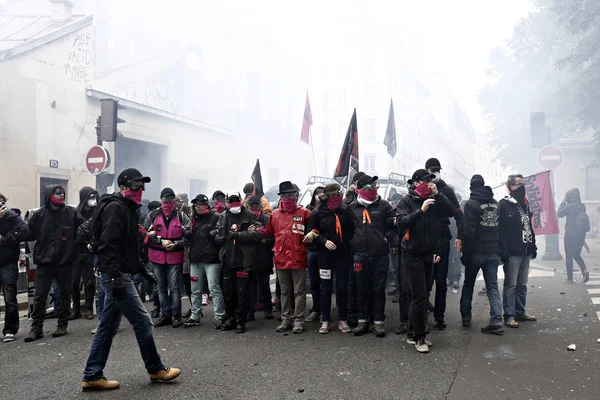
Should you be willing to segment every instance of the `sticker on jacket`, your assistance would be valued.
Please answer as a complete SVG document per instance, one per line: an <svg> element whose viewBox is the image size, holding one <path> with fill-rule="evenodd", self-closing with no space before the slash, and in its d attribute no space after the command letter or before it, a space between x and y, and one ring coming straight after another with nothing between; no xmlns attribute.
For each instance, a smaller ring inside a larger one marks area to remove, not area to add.
<svg viewBox="0 0 600 400"><path fill-rule="evenodd" d="M297 224L295 223L293 224L292 225L292 232L296 234L304 235L305 233L305 225L301 224Z"/></svg>
<svg viewBox="0 0 600 400"><path fill-rule="evenodd" d="M332 279L331 276L332 271L327 269L320 269L319 271L321 280L322 279L326 279L328 280Z"/></svg>
<svg viewBox="0 0 600 400"><path fill-rule="evenodd" d="M479 207L482 209L482 212L480 224L485 227L495 227L499 226L499 222L498 205L492 203L487 204L483 204Z"/></svg>
<svg viewBox="0 0 600 400"><path fill-rule="evenodd" d="M294 216L293 219L294 222L302 222L303 218L302 220L302 216Z"/></svg>
<svg viewBox="0 0 600 400"><path fill-rule="evenodd" d="M248 278L249 276L247 272L241 271L237 271L236 273L236 277L239 278Z"/></svg>
<svg viewBox="0 0 600 400"><path fill-rule="evenodd" d="M354 263L354 271L362 271L363 267L363 264L361 263Z"/></svg>

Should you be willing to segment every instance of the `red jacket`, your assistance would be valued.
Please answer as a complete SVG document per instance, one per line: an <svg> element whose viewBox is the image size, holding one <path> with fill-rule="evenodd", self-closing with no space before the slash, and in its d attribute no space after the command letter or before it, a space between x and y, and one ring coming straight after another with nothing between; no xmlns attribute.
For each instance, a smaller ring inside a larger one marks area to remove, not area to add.
<svg viewBox="0 0 600 400"><path fill-rule="evenodd" d="M307 251L308 247L303 243L307 223L310 215L310 211L299 205L293 213L285 213L281 207L273 211L266 228L267 237L275 239L274 249L273 247L275 265L276 269L303 269L307 268Z"/></svg>

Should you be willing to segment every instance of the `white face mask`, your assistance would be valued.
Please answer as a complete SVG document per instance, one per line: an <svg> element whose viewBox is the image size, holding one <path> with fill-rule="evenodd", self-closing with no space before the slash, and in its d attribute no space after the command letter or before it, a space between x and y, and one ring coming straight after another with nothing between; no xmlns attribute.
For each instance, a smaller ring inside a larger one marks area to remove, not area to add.
<svg viewBox="0 0 600 400"><path fill-rule="evenodd" d="M234 214L239 214L241 211L241 207L231 207L233 208L229 208L229 211Z"/></svg>
<svg viewBox="0 0 600 400"><path fill-rule="evenodd" d="M441 171L439 171L432 174L435 175L435 178L432 179L433 182L437 183L442 179L441 176Z"/></svg>
<svg viewBox="0 0 600 400"><path fill-rule="evenodd" d="M96 207L97 205L97 199L90 199L87 201L87 205L90 207Z"/></svg>

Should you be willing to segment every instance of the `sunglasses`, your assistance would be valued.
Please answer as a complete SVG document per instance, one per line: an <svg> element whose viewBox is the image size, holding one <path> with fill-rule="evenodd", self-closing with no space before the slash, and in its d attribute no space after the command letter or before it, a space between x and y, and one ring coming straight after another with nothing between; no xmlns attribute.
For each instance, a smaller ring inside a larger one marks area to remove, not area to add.
<svg viewBox="0 0 600 400"><path fill-rule="evenodd" d="M65 194L65 191L61 190L56 190L52 193L56 196L61 196Z"/></svg>
<svg viewBox="0 0 600 400"><path fill-rule="evenodd" d="M285 199L289 199L294 198L296 197L296 193L294 192L290 192L292 193L285 193L281 194L281 197Z"/></svg>
<svg viewBox="0 0 600 400"><path fill-rule="evenodd" d="M176 196L168 195L170 196L165 196L163 199L163 200L168 201L172 201L176 200Z"/></svg>
<svg viewBox="0 0 600 400"><path fill-rule="evenodd" d="M131 181L127 182L127 187L133 191L137 191L141 189L141 190L145 190L144 182L138 181Z"/></svg>

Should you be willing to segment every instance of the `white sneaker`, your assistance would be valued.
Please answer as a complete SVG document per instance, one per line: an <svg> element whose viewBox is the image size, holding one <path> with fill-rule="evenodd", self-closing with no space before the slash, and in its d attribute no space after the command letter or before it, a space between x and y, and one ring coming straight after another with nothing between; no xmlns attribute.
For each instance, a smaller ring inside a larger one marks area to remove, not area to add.
<svg viewBox="0 0 600 400"><path fill-rule="evenodd" d="M15 339L15 335L11 333L8 333L4 335L3 343L13 342Z"/></svg>
<svg viewBox="0 0 600 400"><path fill-rule="evenodd" d="M344 333L350 333L352 330L347 323L347 322L343 320L338 322L338 329Z"/></svg>
<svg viewBox="0 0 600 400"><path fill-rule="evenodd" d="M407 344L416 345L416 341L413 339L411 338L407 340ZM434 344L433 343L427 340L424 340L425 344L430 347Z"/></svg>
<svg viewBox="0 0 600 400"><path fill-rule="evenodd" d="M208 294L203 294L202 297L202 305L204 306L208 305Z"/></svg>
<svg viewBox="0 0 600 400"><path fill-rule="evenodd" d="M429 347L426 340L420 340L419 342L415 344L415 346L416 350L420 353L428 353L429 351Z"/></svg>
<svg viewBox="0 0 600 400"><path fill-rule="evenodd" d="M97 332L97 328L96 328L92 330L91 333L95 335Z"/></svg>
<svg viewBox="0 0 600 400"><path fill-rule="evenodd" d="M329 333L329 322L322 322L321 326L319 330L319 334L325 334Z"/></svg>

